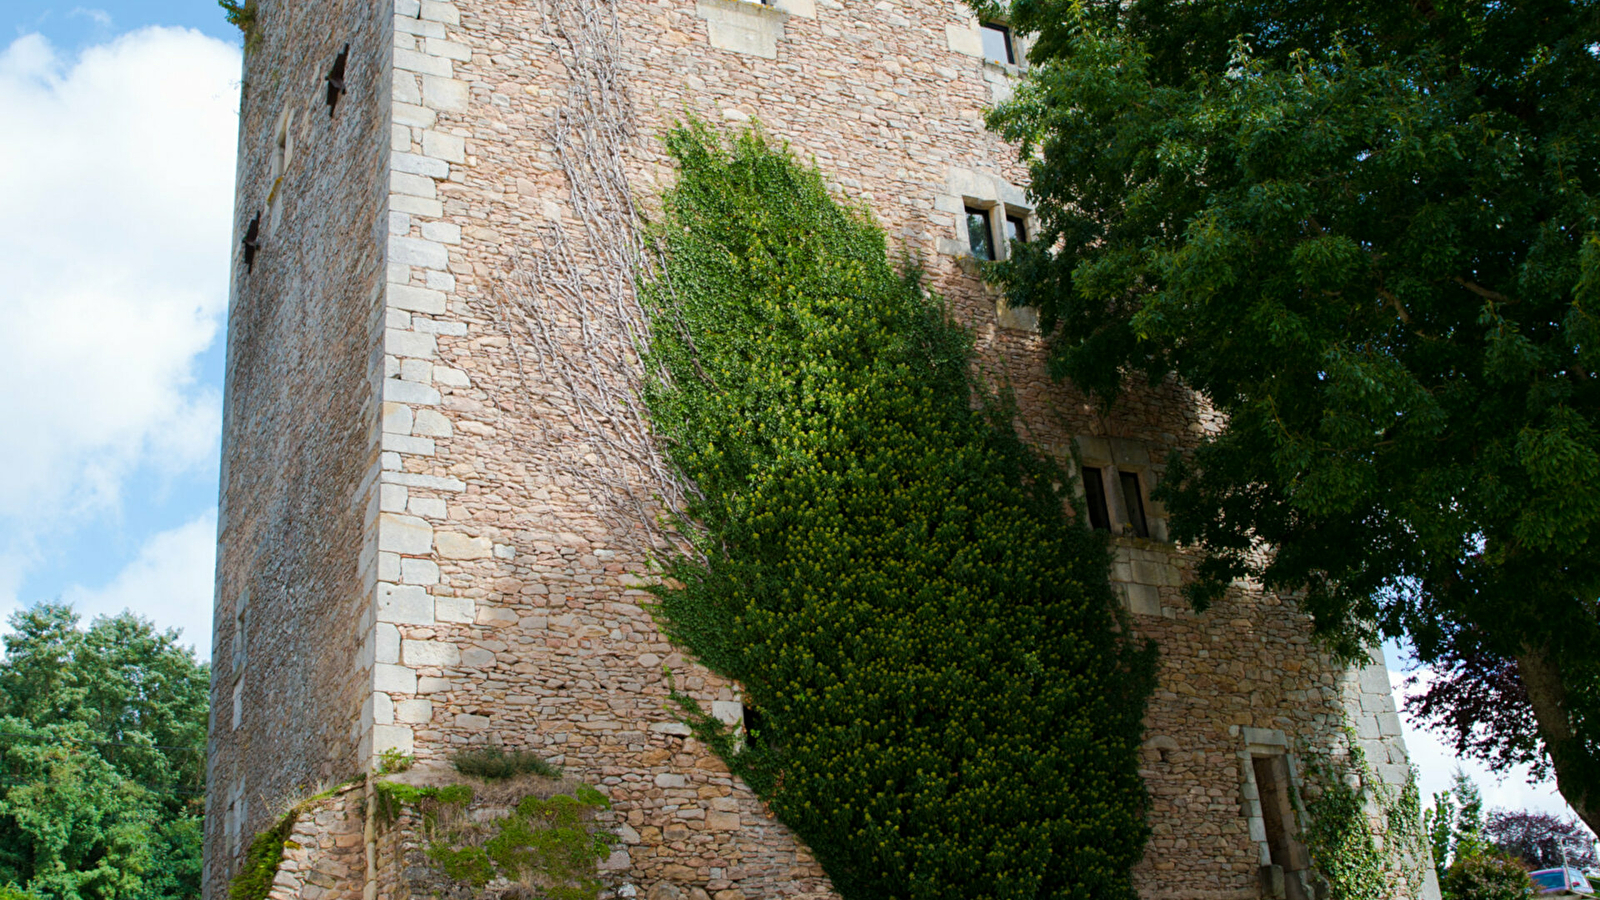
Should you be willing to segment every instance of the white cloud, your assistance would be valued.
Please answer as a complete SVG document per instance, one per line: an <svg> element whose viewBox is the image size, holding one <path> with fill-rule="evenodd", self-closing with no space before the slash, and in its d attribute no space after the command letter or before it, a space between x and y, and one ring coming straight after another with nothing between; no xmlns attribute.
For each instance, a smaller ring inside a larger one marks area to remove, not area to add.
<svg viewBox="0 0 1600 900"><path fill-rule="evenodd" d="M217 339L227 299L239 57L238 48L190 30L146 27L67 59L41 35L25 35L0 51L0 282L0 318L9 341L0 361L0 469L0 532L0 586L13 589L40 536L72 529L94 515L116 514L126 478L141 470L174 475L212 458L220 429L220 398L195 380L195 360Z"/></svg>
<svg viewBox="0 0 1600 900"><path fill-rule="evenodd" d="M178 628L182 631L183 643L194 645L202 660L210 657L213 580L217 525L215 512L208 512L178 528L156 534L145 543L136 559L124 568L109 584L93 589L75 585L63 595L86 621L98 615L113 615L129 609L150 620L160 629Z"/></svg>

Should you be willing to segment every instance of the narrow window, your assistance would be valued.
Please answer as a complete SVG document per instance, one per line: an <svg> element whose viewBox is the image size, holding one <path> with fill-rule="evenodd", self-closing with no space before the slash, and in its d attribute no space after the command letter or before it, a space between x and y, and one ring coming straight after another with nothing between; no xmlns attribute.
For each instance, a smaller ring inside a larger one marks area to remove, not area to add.
<svg viewBox="0 0 1600 900"><path fill-rule="evenodd" d="M1084 488L1087 502L1089 520L1091 528L1099 530L1110 530L1109 513L1104 486L1103 473L1100 468L1085 466L1082 471Z"/></svg>
<svg viewBox="0 0 1600 900"><path fill-rule="evenodd" d="M1298 826L1290 796L1290 781L1286 757L1282 755L1253 756L1252 763L1268 848L1272 866L1280 870L1283 880L1283 896L1288 900L1306 900L1308 894L1298 873L1309 867L1309 859L1298 839Z"/></svg>
<svg viewBox="0 0 1600 900"><path fill-rule="evenodd" d="M250 620L249 609L249 595L247 591L241 593L237 602L236 623L236 628L233 641L233 672L236 676L244 670L248 657L248 649L247 645Z"/></svg>
<svg viewBox="0 0 1600 900"><path fill-rule="evenodd" d="M980 27L985 58L992 62L1009 65L1015 65L1015 58L1011 33L1007 26L995 23L982 23Z"/></svg>
<svg viewBox="0 0 1600 900"><path fill-rule="evenodd" d="M974 258L991 261L996 259L995 249L990 228L988 211L968 206L965 210L966 214L970 249Z"/></svg>
<svg viewBox="0 0 1600 900"><path fill-rule="evenodd" d="M244 681L241 676L235 683L232 694L232 711L231 726L232 730L237 730L242 723L242 697L244 686Z"/></svg>
<svg viewBox="0 0 1600 900"><path fill-rule="evenodd" d="M747 746L757 747L765 745L765 736L763 732L763 718L758 710L751 706L748 697L743 702L742 717L742 725L744 737Z"/></svg>
<svg viewBox="0 0 1600 900"><path fill-rule="evenodd" d="M1138 474L1131 472L1120 472L1120 478L1128 525L1136 536L1143 538L1149 538L1149 531L1143 504Z"/></svg>
<svg viewBox="0 0 1600 900"><path fill-rule="evenodd" d="M1023 217L1008 213L1005 217L1005 235L1008 243L1014 241L1027 241L1026 221Z"/></svg>

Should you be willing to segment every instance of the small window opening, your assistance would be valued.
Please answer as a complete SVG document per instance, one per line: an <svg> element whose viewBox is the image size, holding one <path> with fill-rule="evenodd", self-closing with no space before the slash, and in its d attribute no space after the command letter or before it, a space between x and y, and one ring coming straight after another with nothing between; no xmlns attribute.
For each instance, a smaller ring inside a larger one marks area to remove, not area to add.
<svg viewBox="0 0 1600 900"><path fill-rule="evenodd" d="M240 594L236 606L237 610L236 615L235 632L233 642L233 672L236 677L244 670L248 657L248 636L250 620L249 599L248 590Z"/></svg>
<svg viewBox="0 0 1600 900"><path fill-rule="evenodd" d="M1011 32L1007 26L996 23L982 23L980 28L985 59L992 62L1015 66L1016 62Z"/></svg>
<svg viewBox="0 0 1600 900"><path fill-rule="evenodd" d="M1150 536L1142 498L1139 476L1133 472L1120 472L1120 478L1129 529L1138 537L1146 538Z"/></svg>
<svg viewBox="0 0 1600 900"><path fill-rule="evenodd" d="M765 745L765 740L763 718L760 712L751 705L747 697L742 703L742 727L746 746L756 747Z"/></svg>
<svg viewBox="0 0 1600 900"><path fill-rule="evenodd" d="M1110 530L1109 511L1106 498L1102 468L1084 466L1083 471L1083 481L1088 510L1090 527L1097 530Z"/></svg>
<svg viewBox="0 0 1600 900"><path fill-rule="evenodd" d="M990 228L989 211L969 206L965 208L970 249L973 257L981 260L994 261L997 256Z"/></svg>
<svg viewBox="0 0 1600 900"><path fill-rule="evenodd" d="M1309 867L1309 856L1298 840L1298 826L1290 796L1290 781L1286 756L1281 755L1253 756L1252 764L1267 842L1271 866L1281 870L1285 900L1309 900L1303 881L1298 874Z"/></svg>
<svg viewBox="0 0 1600 900"><path fill-rule="evenodd" d="M1005 235L1008 243L1015 241L1027 241L1026 221L1023 217L1008 213L1005 217Z"/></svg>

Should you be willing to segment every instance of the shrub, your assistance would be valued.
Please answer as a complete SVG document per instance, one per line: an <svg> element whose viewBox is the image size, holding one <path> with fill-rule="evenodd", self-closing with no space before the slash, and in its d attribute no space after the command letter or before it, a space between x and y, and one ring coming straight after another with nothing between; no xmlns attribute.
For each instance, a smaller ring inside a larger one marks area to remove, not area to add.
<svg viewBox="0 0 1600 900"><path fill-rule="evenodd" d="M1525 900L1534 890L1526 869L1515 858L1498 852L1486 850L1474 853L1459 854L1446 871L1441 887L1445 900Z"/></svg>
<svg viewBox="0 0 1600 900"><path fill-rule="evenodd" d="M492 780L502 780L526 774L531 774L549 778L560 778L561 771L533 752L525 751L505 751L499 748L486 748L459 752L452 757L452 764L460 774Z"/></svg>
<svg viewBox="0 0 1600 900"><path fill-rule="evenodd" d="M741 747L703 714L690 714L697 728L812 849L844 898L940 898L1133 897L1128 873L1144 846L1146 796L1135 765L1155 651L1119 637L1104 541L1068 515L1063 475L1017 440L1007 406L982 394L971 376L970 339L920 287L918 271L896 272L882 233L865 212L834 203L821 176L752 130L727 145L701 125L689 125L666 138L680 175L653 236L665 256L658 280L641 293L653 322L647 407L672 461L698 492L689 509L698 553L669 561L656 612L667 634L714 670L741 683L747 701L762 712L761 734Z"/></svg>

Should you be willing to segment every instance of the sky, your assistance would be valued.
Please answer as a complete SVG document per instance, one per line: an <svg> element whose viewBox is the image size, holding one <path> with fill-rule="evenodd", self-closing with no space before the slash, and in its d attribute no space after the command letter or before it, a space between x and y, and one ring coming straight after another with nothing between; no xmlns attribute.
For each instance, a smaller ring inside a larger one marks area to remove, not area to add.
<svg viewBox="0 0 1600 900"><path fill-rule="evenodd" d="M43 601L68 600L86 617L131 610L163 628L181 629L181 640L209 659L220 428L240 60L240 38L212 0L123 0L83 6L34 0L9 0L0 7L0 163L0 324L10 339L0 364L0 439L0 495L0 617ZM1446 787L1457 764L1478 781L1488 806L1567 812L1551 785L1527 785L1525 774L1498 779L1473 761L1459 761L1437 738L1407 723L1407 738L1425 799ZM1398 703L1404 690L1404 649L1386 646Z"/></svg>

